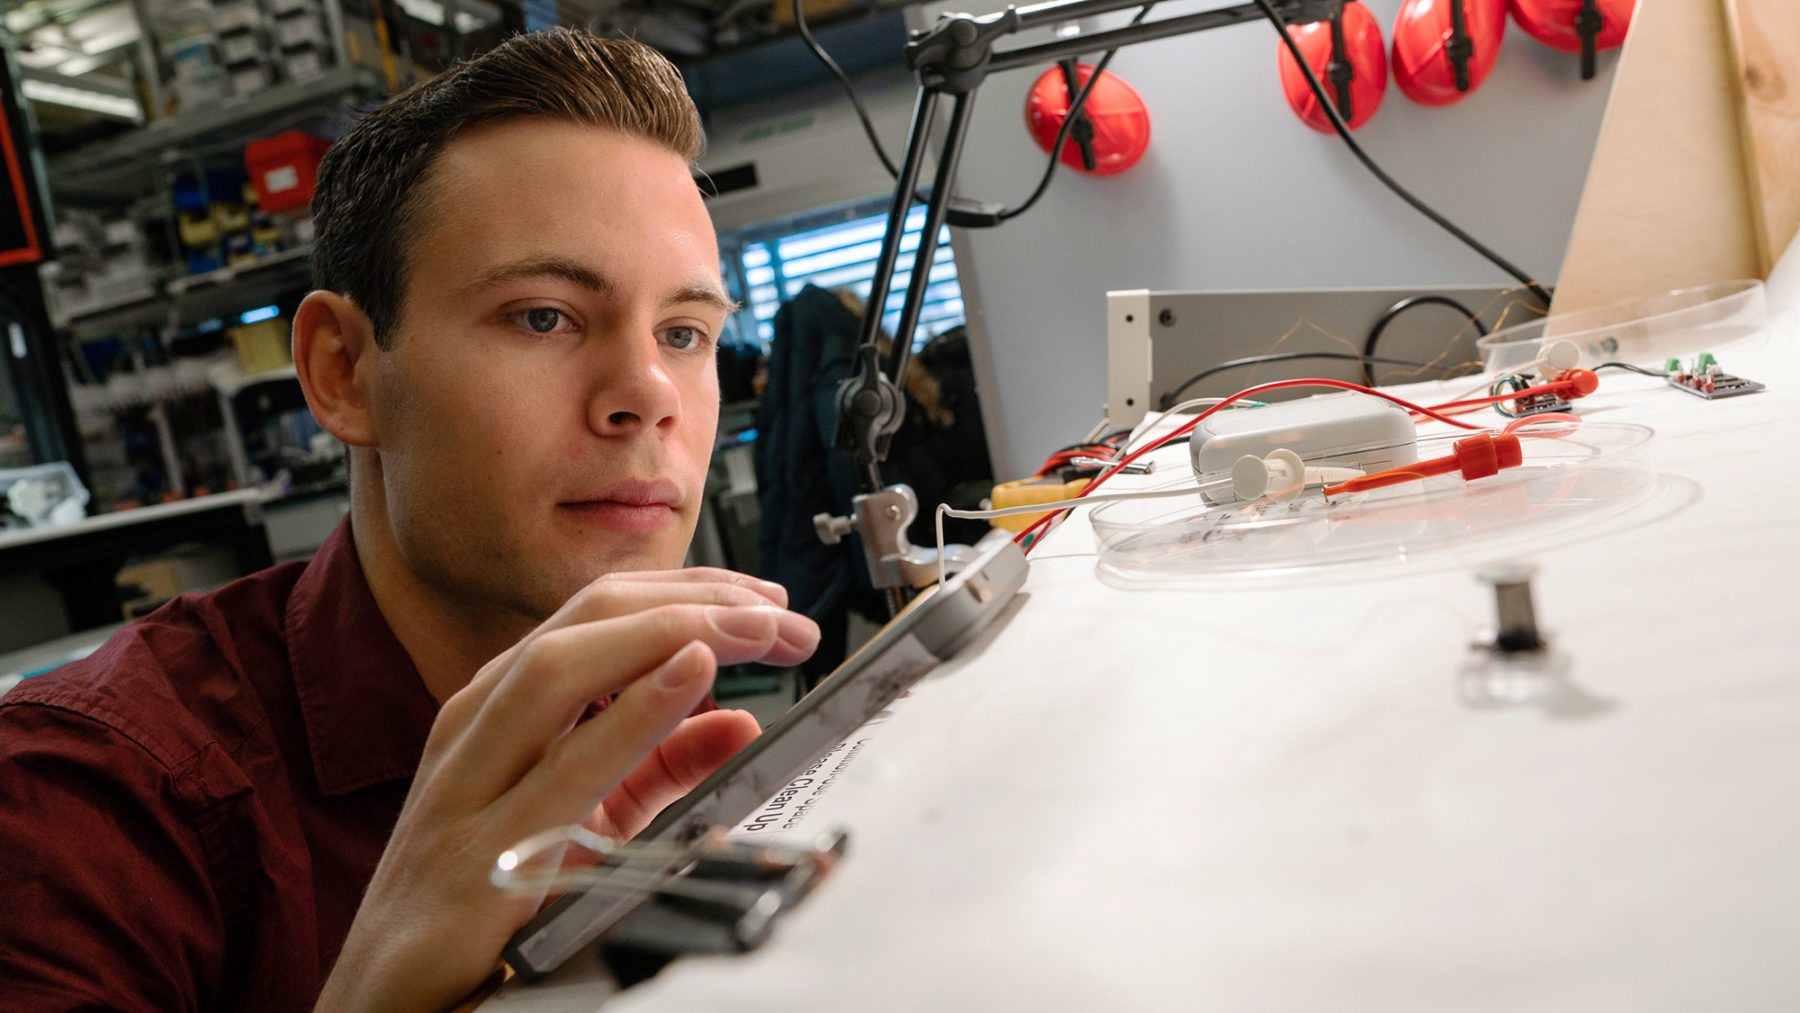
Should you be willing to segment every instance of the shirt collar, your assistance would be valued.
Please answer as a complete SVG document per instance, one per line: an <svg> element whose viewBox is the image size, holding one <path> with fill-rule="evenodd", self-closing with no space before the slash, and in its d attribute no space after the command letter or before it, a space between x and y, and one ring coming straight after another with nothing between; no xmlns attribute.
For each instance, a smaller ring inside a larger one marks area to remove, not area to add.
<svg viewBox="0 0 1800 1013"><path fill-rule="evenodd" d="M414 776L438 708L411 659L383 617L364 576L346 518L330 535L295 584L286 612L288 654L317 778L324 795L335 796L386 781Z"/></svg>

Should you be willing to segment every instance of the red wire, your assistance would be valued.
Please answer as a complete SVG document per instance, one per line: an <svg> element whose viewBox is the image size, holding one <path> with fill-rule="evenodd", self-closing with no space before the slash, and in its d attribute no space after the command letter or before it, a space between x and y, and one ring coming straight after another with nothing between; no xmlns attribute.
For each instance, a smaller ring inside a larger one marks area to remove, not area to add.
<svg viewBox="0 0 1800 1013"><path fill-rule="evenodd" d="M1089 456L1089 451L1064 451L1047 458L1036 474L1036 477L1041 477L1072 461L1077 456Z"/></svg>
<svg viewBox="0 0 1800 1013"><path fill-rule="evenodd" d="M1114 452L1113 448L1104 444L1091 444L1070 448L1053 454L1042 464L1034 477L1041 477L1081 456L1101 458L1110 458Z"/></svg>
<svg viewBox="0 0 1800 1013"><path fill-rule="evenodd" d="M1167 434L1128 454L1077 493L1077 498L1086 496L1140 457L1192 431L1202 421L1236 401L1270 390L1316 386L1355 391L1382 398L1414 412L1463 429L1485 432L1486 427L1466 423L1441 414L1435 410L1371 388L1339 380L1320 378L1306 378L1271 382L1245 389L1222 400ZM1041 527L1046 528L1057 518L1073 508L1064 508L1050 512L1015 536L1015 543L1023 543ZM1040 539L1025 548L1028 553Z"/></svg>
<svg viewBox="0 0 1800 1013"><path fill-rule="evenodd" d="M1557 412L1546 412L1514 419L1503 428L1502 432L1542 438L1565 438L1573 434L1573 429L1567 429L1558 432L1536 433L1525 431L1531 426L1543 423L1556 422L1577 425L1583 421L1582 417L1571 413Z"/></svg>
<svg viewBox="0 0 1800 1013"><path fill-rule="evenodd" d="M1434 410L1441 410L1443 414L1456 416L1469 414L1480 411L1482 406L1469 407L1446 410L1442 410L1440 406L1434 406ZM1416 424L1423 424L1437 420L1423 416L1418 416L1413 419Z"/></svg>
<svg viewBox="0 0 1800 1013"><path fill-rule="evenodd" d="M1432 406L1434 410L1440 411L1468 407L1482 407L1500 402L1530 397L1541 394L1562 394L1565 388L1552 384L1544 384L1499 395L1454 401Z"/></svg>
<svg viewBox="0 0 1800 1013"><path fill-rule="evenodd" d="M1047 534L1048 527L1056 516L1055 512L1047 512L1045 515L1015 536L1015 544L1021 544L1041 528L1045 529L1043 533ZM1033 541L1031 545L1025 545L1025 551L1029 554L1030 548L1037 543Z"/></svg>

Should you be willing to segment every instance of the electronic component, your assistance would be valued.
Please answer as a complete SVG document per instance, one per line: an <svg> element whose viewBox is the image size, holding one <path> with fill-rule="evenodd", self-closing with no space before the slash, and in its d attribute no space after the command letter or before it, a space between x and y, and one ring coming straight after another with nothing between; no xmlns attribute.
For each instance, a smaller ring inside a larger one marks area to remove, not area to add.
<svg viewBox="0 0 1800 1013"><path fill-rule="evenodd" d="M1538 626L1530 585L1537 569L1529 564L1503 563L1481 570L1476 576L1493 590L1498 623L1479 632L1457 679L1457 695L1464 706L1477 710L1533 707L1558 720L1590 718L1615 708L1617 704L1588 692L1573 680L1571 657L1556 648Z"/></svg>
<svg viewBox="0 0 1800 1013"><path fill-rule="evenodd" d="M1598 386L1598 376L1591 371L1578 369L1557 370L1553 365L1548 365L1535 376L1528 371L1506 374L1496 378L1488 389L1489 397L1498 398L1509 392L1521 392L1523 396L1494 402L1494 409L1500 414L1509 418L1521 418L1548 413L1570 411L1572 401L1592 393ZM1557 342L1558 346L1569 346L1567 342Z"/></svg>
<svg viewBox="0 0 1800 1013"><path fill-rule="evenodd" d="M1190 440L1190 460L1201 483L1228 478L1239 459L1246 455L1264 457L1281 448L1293 451L1308 466L1330 465L1372 472L1413 463L1417 458L1417 428L1405 409L1385 400L1352 392L1276 403L1249 411L1220 412L1204 419L1194 428ZM1210 504L1233 502L1240 498L1228 485L1202 493Z"/></svg>
<svg viewBox="0 0 1800 1013"><path fill-rule="evenodd" d="M1537 394L1518 398L1511 402L1512 406L1511 411L1513 417L1520 418L1546 413L1568 411L1571 407L1571 403L1557 394Z"/></svg>
<svg viewBox="0 0 1800 1013"><path fill-rule="evenodd" d="M1690 366L1684 367L1677 358L1670 357L1665 364L1670 386L1709 400L1751 393L1765 389L1765 384L1729 374L1723 371L1711 353L1701 353Z"/></svg>
<svg viewBox="0 0 1800 1013"><path fill-rule="evenodd" d="M1497 623L1478 632L1458 679L1458 695L1465 705L1479 710L1545 703L1556 691L1567 668L1566 659L1554 652L1538 628L1530 586L1537 569L1529 564L1503 563L1480 570L1476 576L1494 592Z"/></svg>
<svg viewBox="0 0 1800 1013"><path fill-rule="evenodd" d="M1537 569L1527 564L1501 564L1484 569L1477 574L1479 580L1489 586L1495 594L1498 623L1489 642L1484 645L1486 649L1506 654L1541 651L1546 646L1537 626L1530 583Z"/></svg>

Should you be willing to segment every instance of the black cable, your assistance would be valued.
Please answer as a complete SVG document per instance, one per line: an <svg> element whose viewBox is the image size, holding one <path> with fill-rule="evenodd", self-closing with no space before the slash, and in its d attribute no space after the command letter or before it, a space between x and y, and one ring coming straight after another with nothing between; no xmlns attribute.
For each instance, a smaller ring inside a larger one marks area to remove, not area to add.
<svg viewBox="0 0 1800 1013"><path fill-rule="evenodd" d="M1273 362L1312 359L1327 359L1414 367L1422 369L1430 368L1431 364L1407 360L1373 357L1351 353L1331 352L1288 352L1244 357L1217 364L1191 377L1162 399L1165 410L1170 406L1180 402L1182 394L1197 383L1218 373L1241 367Z"/></svg>
<svg viewBox="0 0 1800 1013"><path fill-rule="evenodd" d="M1392 320L1411 308L1421 305L1443 305L1457 310L1473 325L1479 336L1485 336L1489 333L1476 314L1460 302L1448 297L1436 295L1422 295L1401 300L1391 306L1373 326L1366 340L1363 352L1365 360L1374 354L1380 336ZM1366 361L1363 369L1365 385L1373 385L1373 377Z"/></svg>
<svg viewBox="0 0 1800 1013"><path fill-rule="evenodd" d="M1104 52L1088 80L1074 96L1050 151L1050 158L1038 185L1027 199L1018 207L1000 211L997 216L998 221L1008 221L1030 210L1046 191L1060 164L1060 154L1091 92L1118 51L1118 46ZM1140 24L1155 6L1156 0L1144 5L1129 24L1134 25Z"/></svg>
<svg viewBox="0 0 1800 1013"><path fill-rule="evenodd" d="M1663 379L1667 379L1670 375L1667 371L1644 367L1629 363L1616 361L1599 364L1592 368L1594 372L1610 368L1621 369L1647 376Z"/></svg>
<svg viewBox="0 0 1800 1013"><path fill-rule="evenodd" d="M1551 294L1525 272L1450 221L1387 174L1357 143L1288 31L1286 23L1266 0L1254 0L1292 55L1337 134L1366 169L1406 203L1518 281L1548 308ZM995 223L1010 220L1030 210L1046 191L1056 172L1062 150L1087 99L1118 50L1116 46L1105 52L1089 79L1074 97L1051 149L1045 172L1031 195L1019 207L998 211L994 217ZM804 17L803 0L793 0L797 30L814 54L838 80L854 106L868 139L887 172L897 179L900 172L881 143L871 119L850 78L812 35ZM1130 24L1141 23L1159 0L1144 4ZM915 193L915 198L924 203L926 197Z"/></svg>
<svg viewBox="0 0 1800 1013"><path fill-rule="evenodd" d="M1380 168L1355 140L1288 30L1288 26L1267 0L1253 0L1274 28L1305 77L1316 99L1337 133L1353 154L1374 176L1404 201L1486 259L1520 282L1547 307L1551 304L1550 294L1536 281L1501 255L1485 246L1414 195Z"/></svg>
<svg viewBox="0 0 1800 1013"><path fill-rule="evenodd" d="M1116 47L1105 52L1086 83L1072 96L1069 108L1052 148L1046 169L1035 190L1021 205L1013 209L1003 209L995 214L994 225L1027 212L1045 192L1057 169L1059 154L1065 144L1090 93L1118 51ZM890 176L898 180L899 170L881 143L871 118L852 81L812 34L804 16L802 0L792 0L797 30L806 44L838 81L852 103L875 153ZM1141 8L1130 24L1140 24L1159 0L1153 0ZM927 201L923 194L914 194L921 204Z"/></svg>
<svg viewBox="0 0 1800 1013"><path fill-rule="evenodd" d="M798 31L804 41L814 54L837 79L852 103L873 148L889 175L898 179L899 171L882 144L871 117L848 75L815 38L806 22L803 9L803 0L793 0L793 11Z"/></svg>

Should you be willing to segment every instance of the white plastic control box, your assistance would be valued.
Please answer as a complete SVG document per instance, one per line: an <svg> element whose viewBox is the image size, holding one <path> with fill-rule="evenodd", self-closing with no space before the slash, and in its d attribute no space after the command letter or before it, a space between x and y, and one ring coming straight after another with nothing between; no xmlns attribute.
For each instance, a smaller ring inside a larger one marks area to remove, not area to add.
<svg viewBox="0 0 1800 1013"><path fill-rule="evenodd" d="M1417 426L1404 408L1380 398L1352 391L1270 404L1264 407L1221 411L1198 424L1190 437L1190 458L1200 483L1229 478L1234 464L1243 455L1265 456L1276 449L1294 450L1306 465L1348 467L1370 472L1417 462ZM1228 485L1202 494L1208 503L1221 504L1238 500Z"/></svg>

